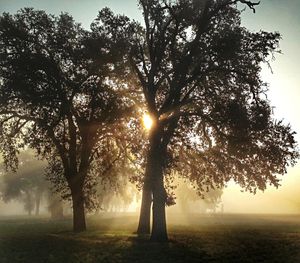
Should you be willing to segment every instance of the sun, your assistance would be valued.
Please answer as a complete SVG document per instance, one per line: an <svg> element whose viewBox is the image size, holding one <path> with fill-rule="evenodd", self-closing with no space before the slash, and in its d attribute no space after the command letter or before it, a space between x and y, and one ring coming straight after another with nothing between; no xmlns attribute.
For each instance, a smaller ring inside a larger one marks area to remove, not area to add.
<svg viewBox="0 0 300 263"><path fill-rule="evenodd" d="M143 126L144 126L146 130L150 130L153 125L153 121L149 114L145 113L143 116Z"/></svg>

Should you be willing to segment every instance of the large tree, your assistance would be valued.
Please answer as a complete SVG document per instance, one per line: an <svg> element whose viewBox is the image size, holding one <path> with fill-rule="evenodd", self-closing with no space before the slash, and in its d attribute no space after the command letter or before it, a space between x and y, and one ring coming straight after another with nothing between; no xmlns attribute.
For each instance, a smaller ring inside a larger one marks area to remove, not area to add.
<svg viewBox="0 0 300 263"><path fill-rule="evenodd" d="M27 145L36 150L39 155L46 158L49 162L52 182L67 195L71 196L73 207L73 225L74 231L82 231L86 229L85 214L84 206L93 185L90 177L95 174L90 170L102 164L108 165L111 160L110 144L114 149L117 145L118 135L120 140L123 122L130 108L129 100L119 95L119 91L126 92L126 87L118 79L121 71L121 67L127 45L126 36L122 34L125 29L127 18L120 16L114 18L114 23L107 24L110 19L110 11L105 9L100 12L98 17L91 25L91 30L87 31L74 21L70 15L64 13L57 17L47 14L43 11L36 11L28 8L20 10L15 16L5 13L0 17L0 119L1 126L0 133L0 148L6 165L16 169L18 148Z"/></svg>
<svg viewBox="0 0 300 263"><path fill-rule="evenodd" d="M214 187L223 187L231 178L249 191L264 190L268 184L279 186L278 174L284 174L288 165L294 164L297 155L294 134L289 126L273 118L270 103L267 98L267 86L260 77L262 63L269 63L278 48L280 33L252 32L241 26L241 12L238 8L238 4L243 4L253 10L257 4L250 1L238 0L177 0L173 1L157 0L139 0L144 19L144 26L137 26L130 55L131 65L139 80L139 86L144 95L146 109L153 120L153 124L148 135L149 144L143 190L143 195L138 233L150 233L150 209L153 196L153 218L151 239L157 241L167 241L165 209L167 195L164 185L164 175L168 174L172 167L197 185L200 193Z"/></svg>

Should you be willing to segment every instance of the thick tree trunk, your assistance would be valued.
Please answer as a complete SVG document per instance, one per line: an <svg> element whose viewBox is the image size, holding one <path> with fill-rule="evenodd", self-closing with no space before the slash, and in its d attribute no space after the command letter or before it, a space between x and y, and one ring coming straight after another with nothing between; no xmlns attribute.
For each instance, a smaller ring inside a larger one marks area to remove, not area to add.
<svg viewBox="0 0 300 263"><path fill-rule="evenodd" d="M153 208L151 240L154 241L164 242L168 240L166 224L165 207L166 197L166 193L164 188L163 179L163 162L165 158L165 149L161 149L161 132L157 126L156 129L152 131L149 138L150 144L149 151L147 157L147 163L145 177L145 181L143 191L143 196L140 216L139 227L146 227L142 230L147 230L149 229L151 209L151 194L153 194ZM149 192L149 187L151 189Z"/></svg>
<svg viewBox="0 0 300 263"><path fill-rule="evenodd" d="M140 213L139 222L137 232L140 235L146 234L150 234L150 222L152 198L152 194L150 182L149 178L147 178L144 183L142 195L142 199Z"/></svg>
<svg viewBox="0 0 300 263"><path fill-rule="evenodd" d="M79 190L72 190L72 194L73 212L73 231L76 232L81 232L86 230L85 212L84 205L84 199L83 194L81 189Z"/></svg>
<svg viewBox="0 0 300 263"><path fill-rule="evenodd" d="M152 181L153 203L153 217L152 224L151 241L160 242L164 242L168 241L167 231L166 224L166 213L165 211L167 195L164 187L163 174L163 170L161 161L160 161L162 157L157 154L152 164L153 171L154 173L152 177Z"/></svg>
<svg viewBox="0 0 300 263"><path fill-rule="evenodd" d="M153 186L153 221L152 226L151 241L161 242L165 242L168 241L166 222L166 214L165 210L166 204L166 199L167 197L163 182L163 176L162 176L156 180Z"/></svg>

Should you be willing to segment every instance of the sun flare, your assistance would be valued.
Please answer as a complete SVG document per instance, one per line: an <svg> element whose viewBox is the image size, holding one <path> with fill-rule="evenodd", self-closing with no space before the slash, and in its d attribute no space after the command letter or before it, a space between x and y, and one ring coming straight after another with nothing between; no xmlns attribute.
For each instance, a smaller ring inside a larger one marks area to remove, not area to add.
<svg viewBox="0 0 300 263"><path fill-rule="evenodd" d="M153 124L153 121L149 114L145 113L143 116L143 126L144 126L146 130L150 130Z"/></svg>

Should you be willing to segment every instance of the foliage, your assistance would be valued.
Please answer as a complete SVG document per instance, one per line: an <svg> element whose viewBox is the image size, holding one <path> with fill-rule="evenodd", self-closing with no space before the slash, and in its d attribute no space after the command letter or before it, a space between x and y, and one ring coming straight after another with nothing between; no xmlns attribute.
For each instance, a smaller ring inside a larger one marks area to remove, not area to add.
<svg viewBox="0 0 300 263"><path fill-rule="evenodd" d="M0 17L0 147L7 168L17 169L17 152L25 145L35 149L39 155L48 161L48 177L64 198L72 198L75 219L77 230L85 229L84 208L95 208L97 177L102 176L114 181L111 171L118 177L121 170L140 171L144 168L150 179L154 203L154 215L161 214L161 225L152 229L164 229L164 206L168 201L162 177L167 184L169 195L172 194L173 176L176 172L196 186L200 195L211 189L224 187L228 181L233 180L249 191L264 190L268 184L279 187L278 174L285 174L288 165L294 165L298 155L294 133L288 125L274 119L271 105L267 98L267 84L261 81L261 63L269 64L279 50L280 33L252 32L241 26L239 2L254 10L257 3L243 0L208 0L204 1L186 0L171 1L159 0L139 0L143 14L144 26L123 16L116 16L107 8L101 10L88 31L75 22L70 15L63 13L57 17L26 8L13 15L5 13ZM154 124L148 135L148 143L141 135L140 116L145 110L151 115ZM142 180L136 173L130 178L141 186Z"/></svg>
<svg viewBox="0 0 300 263"><path fill-rule="evenodd" d="M210 188L223 187L231 178L245 189L255 193L257 189L264 190L268 184L279 186L278 174L284 174L289 165L294 165L298 155L294 133L290 126L274 119L271 105L267 98L267 85L261 78L261 63L270 63L278 49L280 33L252 32L241 26L240 13L237 7L238 2L246 4L253 10L256 4L249 1L210 0L206 1L197 1L187 0L179 1L141 0L140 5L143 12L145 26L142 30L138 26L132 41L134 45L131 51L131 63L140 83L140 88L143 92L147 109L155 123L151 133L161 133L159 146L163 160L165 174L172 174L172 170L176 170L198 186L199 193L204 193Z"/></svg>
<svg viewBox="0 0 300 263"><path fill-rule="evenodd" d="M83 189L87 208L95 180L90 177L101 174L90 171L95 167L100 171L98 167L103 164L110 165L112 154L106 144L111 144L116 148L124 146L120 135L124 130L124 123L128 115L132 111L130 99L120 95L121 91L127 93L126 89L120 81L122 70L122 63L127 46L126 37L122 32L123 26L127 20L121 16L114 19L114 23L108 24L111 18L109 9L105 9L100 12L98 18L92 23L90 31L84 30L70 15L63 13L59 16L48 15L44 12L26 8L13 15L5 13L0 17L0 54L1 58L0 67L1 80L0 91L0 109L1 117L0 144L5 163L9 167L16 169L18 149L26 145L37 150L38 154L48 160L48 177L54 184L63 197L69 198L72 191L78 193Z"/></svg>

